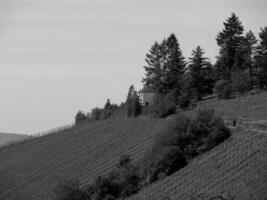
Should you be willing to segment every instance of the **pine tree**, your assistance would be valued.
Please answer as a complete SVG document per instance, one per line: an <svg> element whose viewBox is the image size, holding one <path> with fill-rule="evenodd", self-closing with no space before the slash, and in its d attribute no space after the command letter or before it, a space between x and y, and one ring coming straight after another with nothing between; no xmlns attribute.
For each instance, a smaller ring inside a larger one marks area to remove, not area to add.
<svg viewBox="0 0 267 200"><path fill-rule="evenodd" d="M131 101L131 112L132 110L131 116L136 117L141 113L141 109L142 107L140 101L139 96L138 96L136 91L135 90Z"/></svg>
<svg viewBox="0 0 267 200"><path fill-rule="evenodd" d="M249 72L250 82L252 82L253 71L254 61L253 59L255 54L256 48L257 40L255 36L251 30L247 32L244 39L243 44L242 46L245 53L244 54L245 65L244 68L248 69Z"/></svg>
<svg viewBox="0 0 267 200"><path fill-rule="evenodd" d="M105 104L104 109L106 109L110 108L111 105L110 100L111 99L107 99L107 102Z"/></svg>
<svg viewBox="0 0 267 200"><path fill-rule="evenodd" d="M164 89L163 68L163 66L165 58L163 48L164 45L163 41L160 45L158 42L155 42L154 44L146 55L146 59L145 60L147 64L144 68L146 72L145 77L143 80L144 84L147 85L151 86L155 91L160 92Z"/></svg>
<svg viewBox="0 0 267 200"><path fill-rule="evenodd" d="M135 90L134 91L134 87L132 84L129 89L129 90L126 101L127 109L127 116L130 117L132 116L132 111L133 113L132 106L132 100L134 96Z"/></svg>
<svg viewBox="0 0 267 200"><path fill-rule="evenodd" d="M177 39L175 35L173 34L172 34L167 38L166 43L166 59L165 66L166 80L166 84L165 88L166 92L168 92L172 90L179 92L181 88L181 84L183 73L184 75L185 67L185 63L184 58Z"/></svg>
<svg viewBox="0 0 267 200"><path fill-rule="evenodd" d="M259 77L260 87L262 88L266 86L267 86L267 27L263 28L261 28L261 32L259 34L260 39L260 43L257 48L257 57L256 57L258 68L259 66Z"/></svg>
<svg viewBox="0 0 267 200"><path fill-rule="evenodd" d="M224 75L226 79L230 79L230 73L234 64L236 55L237 52L243 39L243 36L242 36L244 29L242 24L238 17L233 13L232 13L230 17L223 23L224 25L224 29L216 36L217 43L220 47L221 61L225 61L224 68L226 64L226 69L223 70L225 71ZM221 57L223 56L224 58Z"/></svg>
<svg viewBox="0 0 267 200"><path fill-rule="evenodd" d="M184 58L177 39L175 35L171 34L168 38L163 40L160 44L156 41L154 44L146 55L146 61L147 65L144 66L146 73L145 77L143 80L144 84L151 86L157 93L164 94L169 92L172 90L180 91L181 80L185 67L185 63Z"/></svg>
<svg viewBox="0 0 267 200"><path fill-rule="evenodd" d="M207 64L207 59L208 58L204 57L204 53L203 49L199 46L197 46L195 50L192 51L192 57L189 58L190 62L189 68L190 72L191 82L191 86L194 90L196 93L196 94L199 101L204 93L205 93L204 88L205 90L204 85L205 80L204 68Z"/></svg>

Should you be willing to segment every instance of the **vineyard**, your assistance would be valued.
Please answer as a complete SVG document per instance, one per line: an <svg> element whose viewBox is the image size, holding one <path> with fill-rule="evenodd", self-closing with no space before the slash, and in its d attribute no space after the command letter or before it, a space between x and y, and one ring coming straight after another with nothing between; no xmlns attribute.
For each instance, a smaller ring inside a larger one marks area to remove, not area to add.
<svg viewBox="0 0 267 200"><path fill-rule="evenodd" d="M34 199L53 199L53 190L58 181L63 178L78 178L83 186L94 180L98 175L107 173L117 164L119 157L124 154L129 154L135 159L140 158L151 143L154 134L161 125L162 120L148 119L120 119L116 120L110 120L92 123L89 125L77 126L56 134L52 134L9 147L0 150L0 199L5 200Z"/></svg>
<svg viewBox="0 0 267 200"><path fill-rule="evenodd" d="M140 159L151 145L154 136L161 127L166 119L154 119L143 117L136 118L104 120L67 128L54 134L39 137L0 149L0 200L37 200L41 199L50 200L54 199L54 190L56 185L60 180L68 178L78 179L84 188L98 176L106 174L111 171L118 162L120 155L130 154L134 160ZM211 195L225 192L229 193L238 199L254 199L265 200L267 188L267 137L266 132L267 128L266 115L261 114L266 112L267 95L263 94L261 98L249 97L221 102L214 100L203 101L198 107L217 107L227 117L243 116L238 121L238 126L232 130L232 137L222 144L192 160L187 166L174 174L145 188L135 195L128 199L132 200L145 199L149 200L168 199L189 199L194 195ZM235 108L238 102L241 108L234 111L227 111L228 105ZM254 120L249 119L249 116L240 113L243 108Z"/></svg>
<svg viewBox="0 0 267 200"><path fill-rule="evenodd" d="M154 184L142 191L138 194L129 198L129 200L145 199L149 200L164 199L170 199L185 200L202 195L206 195L211 196L223 193L229 194L237 199L248 200L252 199L261 200L265 200L267 197L267 156L266 152L267 148L267 135L256 131L239 129L234 131L233 137L229 140L205 154L195 159L185 168L168 177L162 181Z"/></svg>

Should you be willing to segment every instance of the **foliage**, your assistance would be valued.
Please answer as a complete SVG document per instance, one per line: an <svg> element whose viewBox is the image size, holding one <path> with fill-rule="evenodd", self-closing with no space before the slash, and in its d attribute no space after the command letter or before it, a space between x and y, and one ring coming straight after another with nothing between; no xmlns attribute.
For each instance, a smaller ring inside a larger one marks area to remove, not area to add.
<svg viewBox="0 0 267 200"><path fill-rule="evenodd" d="M150 109L150 113L151 113L156 117L165 117L171 114L175 113L176 109L176 104L175 95L174 91L172 91L166 94L158 94L160 93L155 94L153 104Z"/></svg>
<svg viewBox="0 0 267 200"><path fill-rule="evenodd" d="M161 94L169 92L170 90L174 90L179 91L180 87L181 79L185 69L185 63L184 58L177 39L175 35L171 34L167 39L164 39L161 43L155 42L154 44L146 55L146 64L148 65L144 66L146 73L145 77L143 80L144 84L151 86L156 92Z"/></svg>
<svg viewBox="0 0 267 200"><path fill-rule="evenodd" d="M163 178L171 174L185 166L187 162L185 158L180 151L178 147L174 146L168 146L155 151L157 152L154 151L147 155L144 165L142 169L142 176L144 180L144 184L149 184L155 181Z"/></svg>
<svg viewBox="0 0 267 200"><path fill-rule="evenodd" d="M136 92L133 85L131 85L129 89L129 90L126 102L127 110L127 116L130 117L136 117L140 114L141 114L142 109L139 97Z"/></svg>
<svg viewBox="0 0 267 200"><path fill-rule="evenodd" d="M260 88L263 88L267 86L267 27L263 28L262 28L260 33L259 34L260 39L260 43L257 48L258 48L256 60L257 61L257 65L259 69L259 80Z"/></svg>
<svg viewBox="0 0 267 200"><path fill-rule="evenodd" d="M86 192L81 189L78 182L73 180L61 180L57 185L54 191L56 199L57 200L88 200L88 196Z"/></svg>
<svg viewBox="0 0 267 200"><path fill-rule="evenodd" d="M230 81L224 80L218 80L215 84L214 88L214 92L217 94L217 98L222 99L228 99L230 98L232 94L232 90Z"/></svg>
<svg viewBox="0 0 267 200"><path fill-rule="evenodd" d="M225 126L223 120L219 117L215 115L213 110L199 110L194 118L189 119L185 116L181 114L169 122L167 126L162 133L157 136L153 145L153 150L158 149L175 146L178 147L183 156L190 159L212 148L222 142L230 136L230 132Z"/></svg>
<svg viewBox="0 0 267 200"><path fill-rule="evenodd" d="M239 94L243 95L251 89L250 78L248 74L244 72L235 72L237 73L232 73L231 78L231 87L235 93L239 93Z"/></svg>
<svg viewBox="0 0 267 200"><path fill-rule="evenodd" d="M192 51L192 57L189 58L190 62L189 68L190 72L191 82L191 86L194 90L199 101L205 93L209 93L208 92L204 90L207 88L203 87L206 85L203 83L207 82L204 72L207 65L207 59L208 58L204 57L204 53L203 49L199 46L197 46L195 50Z"/></svg>
<svg viewBox="0 0 267 200"><path fill-rule="evenodd" d="M242 33L243 34L244 29L242 24L238 17L233 13L232 13L230 17L225 20L227 21L223 23L224 25L224 29L220 32L218 34L216 38L217 43L220 47L220 60L222 68L224 68L223 73L221 78L230 79L230 72L232 71L236 56L238 50L243 39Z"/></svg>
<svg viewBox="0 0 267 200"><path fill-rule="evenodd" d="M96 107L92 109L91 112L91 119L94 121L100 120L101 118L101 114L102 116L103 109Z"/></svg>
<svg viewBox="0 0 267 200"><path fill-rule="evenodd" d="M75 117L75 122L76 124L86 121L87 118L84 112L80 111L78 111Z"/></svg>

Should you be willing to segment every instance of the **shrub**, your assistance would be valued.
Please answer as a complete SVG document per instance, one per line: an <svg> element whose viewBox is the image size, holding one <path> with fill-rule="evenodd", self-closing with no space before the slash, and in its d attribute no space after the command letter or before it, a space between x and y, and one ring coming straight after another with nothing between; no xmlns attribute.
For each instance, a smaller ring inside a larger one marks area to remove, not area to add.
<svg viewBox="0 0 267 200"><path fill-rule="evenodd" d="M100 120L102 115L103 109L96 107L97 108L93 108L91 112L91 118L93 121Z"/></svg>
<svg viewBox="0 0 267 200"><path fill-rule="evenodd" d="M87 200L89 199L87 193L81 189L78 182L73 180L61 180L57 185L55 190L54 191L56 199L57 200Z"/></svg>
<svg viewBox="0 0 267 200"><path fill-rule="evenodd" d="M79 110L75 117L75 122L76 124L86 121L87 118L84 112L80 111Z"/></svg>
<svg viewBox="0 0 267 200"><path fill-rule="evenodd" d="M220 99L229 99L231 97L232 91L231 85L229 81L224 80L220 80L216 82L214 88L214 92L218 95L216 96Z"/></svg>
<svg viewBox="0 0 267 200"><path fill-rule="evenodd" d="M230 137L230 131L225 125L222 119L219 117L215 115L214 110L199 110L196 115L191 121L188 133L189 133L189 136L193 142L193 145L195 148L191 154L189 152L185 152L188 156L196 155L200 154L210 149L219 144L229 137Z"/></svg>
<svg viewBox="0 0 267 200"><path fill-rule="evenodd" d="M150 112L156 117L165 117L169 115L174 114L176 110L175 98L175 94L174 91L173 91L166 94L156 94L154 97L153 105L151 107Z"/></svg>
<svg viewBox="0 0 267 200"><path fill-rule="evenodd" d="M234 92L242 95L249 91L251 89L251 85L250 78L248 74L244 72L240 72L236 73L232 73L231 80L231 86Z"/></svg>
<svg viewBox="0 0 267 200"><path fill-rule="evenodd" d="M216 116L213 110L199 110L196 114L192 119L187 118L186 116L181 114L177 116L172 120L168 121L164 127L156 137L153 144L153 150L154 152L159 149L171 146L175 146L178 147L183 156L190 159L212 148L222 142L230 136L230 131L225 125L223 121L220 117Z"/></svg>
<svg viewBox="0 0 267 200"><path fill-rule="evenodd" d="M147 161L143 169L142 173L147 185L148 184L151 183L159 179L161 179L173 173L183 167L187 164L186 160L180 151L179 147L174 146L170 146L162 148L156 152L153 151L153 153L146 155L150 157L150 159L146 159Z"/></svg>

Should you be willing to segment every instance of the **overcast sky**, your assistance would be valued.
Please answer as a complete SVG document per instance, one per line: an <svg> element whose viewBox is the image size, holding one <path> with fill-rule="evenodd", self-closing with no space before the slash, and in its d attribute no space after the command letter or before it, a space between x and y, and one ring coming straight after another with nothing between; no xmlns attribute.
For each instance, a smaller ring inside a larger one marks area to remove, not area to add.
<svg viewBox="0 0 267 200"><path fill-rule="evenodd" d="M214 62L218 49L215 39L216 35L223 27L222 23L233 11L239 16L246 30L251 29L257 36L261 26L266 26L267 12L267 0L146 0L0 0L0 132L7 132L31 134L48 129L72 123L77 110L89 111L93 106L103 106L108 97L112 102L119 103L125 100L129 85L134 84L137 90L141 88L141 80L144 74L145 54L154 42L162 39L172 33L176 34L185 57L189 57L192 49L199 45L206 50L206 55Z"/></svg>

